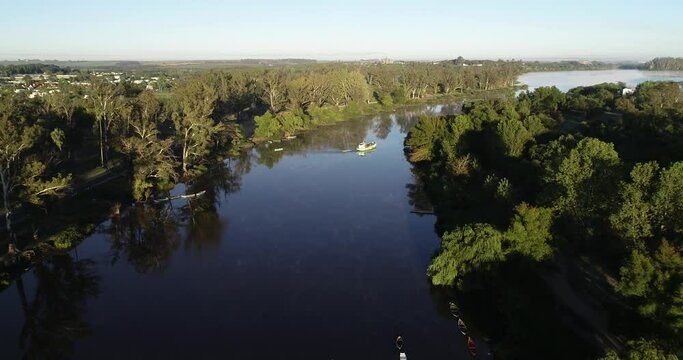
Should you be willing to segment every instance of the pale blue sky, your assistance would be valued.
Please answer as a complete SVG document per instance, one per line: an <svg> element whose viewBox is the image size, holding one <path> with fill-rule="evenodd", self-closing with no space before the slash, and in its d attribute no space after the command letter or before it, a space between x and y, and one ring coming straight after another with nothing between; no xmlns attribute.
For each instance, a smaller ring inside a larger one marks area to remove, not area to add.
<svg viewBox="0 0 683 360"><path fill-rule="evenodd" d="M352 59L386 57L409 59L445 59L461 55L468 58L585 58L642 60L656 56L683 56L683 0L618 1L596 0L555 1L521 0L510 1L478 0L460 1L456 0L370 1L348 0L331 1L313 0L287 1L261 0L228 1L206 0L59 0L2 0L0 19L0 59L32 58L55 59L120 59L143 60L176 59L217 59L298 57L324 59Z"/></svg>

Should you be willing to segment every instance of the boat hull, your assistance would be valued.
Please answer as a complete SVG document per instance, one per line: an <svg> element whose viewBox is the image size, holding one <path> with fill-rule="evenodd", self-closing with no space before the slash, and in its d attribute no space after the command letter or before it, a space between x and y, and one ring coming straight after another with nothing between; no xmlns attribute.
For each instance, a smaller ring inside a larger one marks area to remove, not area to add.
<svg viewBox="0 0 683 360"><path fill-rule="evenodd" d="M362 147L361 146L357 147L356 151L362 152L367 151L373 150L376 149L376 144L371 144L373 145L369 145Z"/></svg>

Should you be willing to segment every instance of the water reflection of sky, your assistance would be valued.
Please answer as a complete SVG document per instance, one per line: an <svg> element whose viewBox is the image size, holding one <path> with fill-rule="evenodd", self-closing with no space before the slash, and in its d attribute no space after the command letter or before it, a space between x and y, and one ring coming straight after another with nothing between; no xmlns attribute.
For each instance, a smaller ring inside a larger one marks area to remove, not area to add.
<svg viewBox="0 0 683 360"><path fill-rule="evenodd" d="M530 90L543 86L556 86L562 91L566 91L572 88L580 86L588 86L608 82L624 82L628 86L632 87L646 81L659 81L668 80L680 82L683 81L683 72L679 72L628 70L600 70L598 71L570 71L548 72L537 72L524 74L519 77L518 82L522 84L526 84Z"/></svg>

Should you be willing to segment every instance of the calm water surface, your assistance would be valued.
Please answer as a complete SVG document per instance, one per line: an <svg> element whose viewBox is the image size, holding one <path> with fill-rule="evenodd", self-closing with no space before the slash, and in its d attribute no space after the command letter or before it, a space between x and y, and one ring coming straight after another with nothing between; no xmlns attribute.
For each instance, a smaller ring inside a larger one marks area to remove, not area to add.
<svg viewBox="0 0 683 360"><path fill-rule="evenodd" d="M646 81L675 81L679 82L683 81L683 72L679 71L652 71L630 70L601 70L597 71L574 71L552 72L541 72L527 73L520 76L518 81L523 84L527 84L530 90L543 86L556 86L562 91L566 91L572 88L580 86L588 86L608 82L623 82L632 87Z"/></svg>
<svg viewBox="0 0 683 360"><path fill-rule="evenodd" d="M98 232L66 256L56 257L33 269L0 294L2 321L0 331L3 359L45 354L84 359L100 358L345 359L397 359L394 338L403 334L410 359L467 359L465 341L447 312L447 299L430 288L425 271L440 242L434 230L435 217L412 215L408 185L415 183L402 149L405 134L422 112L453 113L455 106L434 106L394 114L350 121L310 132L290 142L261 146L226 162L226 166L213 173L209 181L193 185L192 192L208 188L208 196L198 200L178 200L166 207L130 209L119 218L99 225ZM377 150L364 156L342 150L353 148L363 139L379 142Z"/></svg>

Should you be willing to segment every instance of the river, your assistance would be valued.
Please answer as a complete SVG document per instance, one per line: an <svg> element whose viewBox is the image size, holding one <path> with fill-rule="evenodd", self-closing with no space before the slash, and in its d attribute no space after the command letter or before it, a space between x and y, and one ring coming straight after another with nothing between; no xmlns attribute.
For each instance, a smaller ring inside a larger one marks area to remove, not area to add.
<svg viewBox="0 0 683 360"><path fill-rule="evenodd" d="M404 336L406 353L417 359L468 358L464 337L459 334L445 298L435 297L425 273L433 253L440 247L434 229L435 217L412 214L408 186L415 181L403 152L403 141L407 131L422 113L453 113L458 106L425 106L416 109L349 121L309 132L292 141L262 145L225 162L225 166L191 190L210 189L204 199L174 201L170 206L128 209L118 219L102 223L95 234L65 256L58 256L34 268L0 294L0 306L3 310L0 338L4 358L13 359L28 354L58 354L77 359L103 358L352 359L386 359L399 357L394 342L397 335ZM363 139L378 142L377 150L362 156L351 150Z"/></svg>

